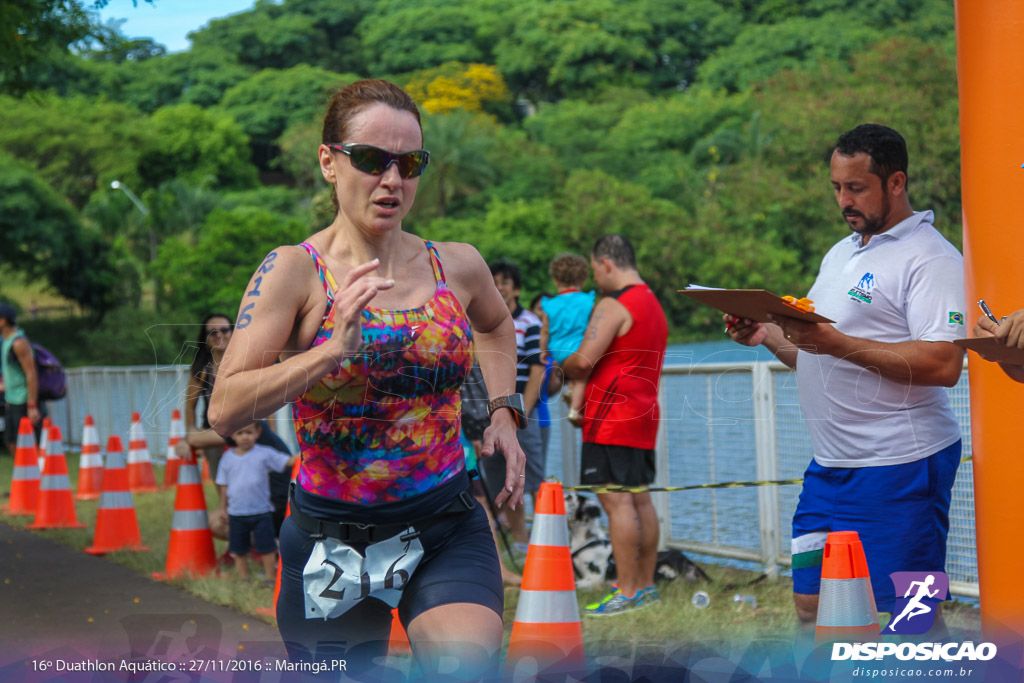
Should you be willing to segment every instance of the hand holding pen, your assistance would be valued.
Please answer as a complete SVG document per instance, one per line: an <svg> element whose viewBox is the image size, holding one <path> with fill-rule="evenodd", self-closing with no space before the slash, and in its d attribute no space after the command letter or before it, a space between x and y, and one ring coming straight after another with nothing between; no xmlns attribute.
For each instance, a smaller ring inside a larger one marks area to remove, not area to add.
<svg viewBox="0 0 1024 683"><path fill-rule="evenodd" d="M987 304L984 299L980 299L977 303L980 308L987 318L997 325L1000 325L1000 320L996 318L996 317Z"/></svg>

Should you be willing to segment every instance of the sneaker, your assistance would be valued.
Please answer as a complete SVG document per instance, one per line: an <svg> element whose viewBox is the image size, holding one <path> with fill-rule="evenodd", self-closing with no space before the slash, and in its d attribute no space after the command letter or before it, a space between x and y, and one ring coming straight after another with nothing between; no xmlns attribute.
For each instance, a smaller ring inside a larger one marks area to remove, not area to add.
<svg viewBox="0 0 1024 683"><path fill-rule="evenodd" d="M646 607L650 603L644 603L645 591L641 590L632 598L626 597L616 588L598 603L594 603L585 607L584 614L591 616L611 616L637 610Z"/></svg>
<svg viewBox="0 0 1024 683"><path fill-rule="evenodd" d="M661 604L660 596L655 585L651 585L642 590L643 598L644 602L648 604Z"/></svg>

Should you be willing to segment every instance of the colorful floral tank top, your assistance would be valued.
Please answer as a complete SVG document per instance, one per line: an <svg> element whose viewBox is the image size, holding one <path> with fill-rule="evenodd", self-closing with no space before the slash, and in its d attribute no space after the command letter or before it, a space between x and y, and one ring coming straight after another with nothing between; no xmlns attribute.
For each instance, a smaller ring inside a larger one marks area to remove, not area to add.
<svg viewBox="0 0 1024 683"><path fill-rule="evenodd" d="M470 326L460 303L447 286L436 248L426 241L436 281L434 296L422 307L404 310L364 309L362 320L363 349L296 399L293 410L298 441L302 455L297 482L305 491L362 505L406 500L439 486L466 469L460 438L461 422L460 389L473 364L474 351ZM324 343L334 331L334 291L338 288L318 251L308 243L302 243L315 264L329 301L321 326L311 348Z"/></svg>

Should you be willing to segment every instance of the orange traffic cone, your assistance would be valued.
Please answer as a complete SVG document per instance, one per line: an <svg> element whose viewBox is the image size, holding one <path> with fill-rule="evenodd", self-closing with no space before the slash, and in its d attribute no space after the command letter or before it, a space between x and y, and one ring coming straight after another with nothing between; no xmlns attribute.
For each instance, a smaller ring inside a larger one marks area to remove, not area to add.
<svg viewBox="0 0 1024 683"><path fill-rule="evenodd" d="M88 554L101 554L123 550L142 551L150 549L142 545L138 523L129 486L126 464L120 436L112 435L108 438L106 465L102 472L102 495L100 499L97 514L93 545L84 549Z"/></svg>
<svg viewBox="0 0 1024 683"><path fill-rule="evenodd" d="M40 477L33 427L29 417L22 417L19 424L17 437L9 503L3 507L4 513L12 515L34 515L37 508Z"/></svg>
<svg viewBox="0 0 1024 683"><path fill-rule="evenodd" d="M516 678L522 678L526 666L531 670L525 674L532 676L540 672L564 672L581 671L584 667L582 631L576 594L574 574L569 547L567 525L562 487L558 482L543 482L537 495L533 526L524 569L519 600L506 659L506 672Z"/></svg>
<svg viewBox="0 0 1024 683"><path fill-rule="evenodd" d="M175 447L185 437L185 428L181 413L179 409L173 409L172 414L167 451L165 462L164 479L163 488L169 488L176 485L178 480L178 474L181 463L181 459L177 454Z"/></svg>
<svg viewBox="0 0 1024 683"><path fill-rule="evenodd" d="M392 610L392 622L389 640L389 647L388 652L389 656L411 655L411 645L407 634L399 618L397 607Z"/></svg>
<svg viewBox="0 0 1024 683"><path fill-rule="evenodd" d="M142 431L141 419L139 412L133 412L129 435L129 451L127 459L127 467L130 490L134 492L150 492L157 491L153 466L150 457L147 443Z"/></svg>
<svg viewBox="0 0 1024 683"><path fill-rule="evenodd" d="M201 478L203 483L212 483L213 481L210 471L208 459L204 454L202 460Z"/></svg>
<svg viewBox="0 0 1024 683"><path fill-rule="evenodd" d="M49 435L49 431L52 426L52 420L49 416L43 418L40 435L40 440L37 452L37 460L40 473L44 471L46 457L48 453L47 443Z"/></svg>
<svg viewBox="0 0 1024 683"><path fill-rule="evenodd" d="M86 415L83 429L77 492L74 497L79 500L99 498L102 492L104 465L99 445L98 433L91 415Z"/></svg>
<svg viewBox="0 0 1024 683"><path fill-rule="evenodd" d="M880 627L867 562L859 535L854 530L828 533L823 555L821 583L815 638L816 645L837 641L873 641L879 639Z"/></svg>
<svg viewBox="0 0 1024 683"><path fill-rule="evenodd" d="M217 565L212 534L210 528L201 480L194 456L189 456L180 466L171 531L164 574L154 572L153 577L159 579L173 579L185 573L198 576L216 572Z"/></svg>
<svg viewBox="0 0 1024 683"><path fill-rule="evenodd" d="M77 521L63 449L61 431L59 427L53 426L50 431L47 443L48 450L45 467L39 484L39 497L35 520L28 528L36 529L55 528L82 528L86 526Z"/></svg>

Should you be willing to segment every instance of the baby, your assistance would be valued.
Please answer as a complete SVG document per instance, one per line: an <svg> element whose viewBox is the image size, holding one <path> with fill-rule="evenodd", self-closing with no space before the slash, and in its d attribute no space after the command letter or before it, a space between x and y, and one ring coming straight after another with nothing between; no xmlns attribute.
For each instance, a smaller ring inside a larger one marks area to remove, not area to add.
<svg viewBox="0 0 1024 683"><path fill-rule="evenodd" d="M561 363L580 347L595 300L594 291L585 293L580 290L589 276L589 265L583 257L573 253L562 253L551 261L549 271L557 289L557 296L541 299L543 334L547 341L546 347L556 363ZM568 381L568 393L570 406L569 421L579 427L582 422L582 411L584 399L584 384L577 381Z"/></svg>

